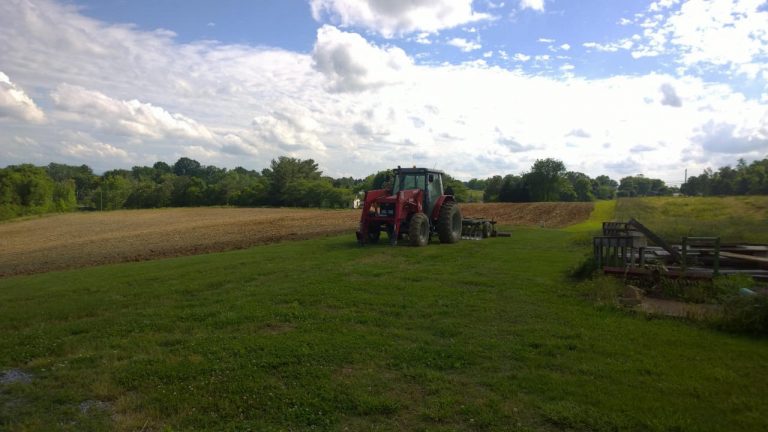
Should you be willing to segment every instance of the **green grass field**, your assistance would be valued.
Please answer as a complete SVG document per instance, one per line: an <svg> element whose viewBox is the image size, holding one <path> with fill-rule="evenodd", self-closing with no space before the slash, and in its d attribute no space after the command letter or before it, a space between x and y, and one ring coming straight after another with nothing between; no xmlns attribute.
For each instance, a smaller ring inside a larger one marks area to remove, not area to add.
<svg viewBox="0 0 768 432"><path fill-rule="evenodd" d="M0 430L608 430L764 430L768 428L767 375L768 341L721 332L684 321L655 319L590 304L577 293L567 275L586 252L567 230L519 229L510 237L420 248L379 246L358 247L351 235L263 246L241 251L0 279L0 371L18 369L33 375L30 383L0 384ZM611 210L605 203L588 224L572 231L587 231Z"/></svg>
<svg viewBox="0 0 768 432"><path fill-rule="evenodd" d="M768 243L768 196L740 196L736 197L686 197L628 198L619 199L616 208L616 220L625 221L634 217L661 236L671 242L679 242L683 236L720 236L724 242Z"/></svg>

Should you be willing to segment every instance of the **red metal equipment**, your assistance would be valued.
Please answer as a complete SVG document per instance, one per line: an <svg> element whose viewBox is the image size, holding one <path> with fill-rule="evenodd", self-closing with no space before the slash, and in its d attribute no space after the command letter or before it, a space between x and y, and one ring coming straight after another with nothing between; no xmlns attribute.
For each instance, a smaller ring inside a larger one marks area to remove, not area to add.
<svg viewBox="0 0 768 432"><path fill-rule="evenodd" d="M359 228L356 234L358 242L362 244L378 242L381 232L387 232L391 244L395 245L406 234L412 246L423 246L429 243L432 233L437 233L442 243L455 243L461 239L462 231L462 216L457 203L452 194L445 194L443 188L443 172L424 168L398 168L394 170L394 184L381 189L368 191L365 196Z"/></svg>

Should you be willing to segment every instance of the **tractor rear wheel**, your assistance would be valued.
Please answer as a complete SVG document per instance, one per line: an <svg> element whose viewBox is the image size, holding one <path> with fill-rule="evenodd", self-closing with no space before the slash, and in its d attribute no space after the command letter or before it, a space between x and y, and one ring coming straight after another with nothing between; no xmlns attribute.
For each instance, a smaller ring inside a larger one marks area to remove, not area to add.
<svg viewBox="0 0 768 432"><path fill-rule="evenodd" d="M412 246L424 246L428 244L429 238L429 220L425 213L416 213L411 218L409 226L409 241Z"/></svg>
<svg viewBox="0 0 768 432"><path fill-rule="evenodd" d="M439 238L441 243L455 243L460 240L462 232L462 216L457 203L453 201L447 201L449 202L444 202L440 210L437 229Z"/></svg>

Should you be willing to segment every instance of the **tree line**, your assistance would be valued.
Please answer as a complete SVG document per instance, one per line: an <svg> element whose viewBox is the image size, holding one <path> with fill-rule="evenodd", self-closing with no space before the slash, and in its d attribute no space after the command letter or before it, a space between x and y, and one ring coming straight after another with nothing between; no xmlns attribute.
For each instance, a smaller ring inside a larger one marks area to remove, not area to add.
<svg viewBox="0 0 768 432"><path fill-rule="evenodd" d="M715 171L707 169L700 175L689 178L681 187L669 186L661 179L650 178L640 174L621 178L618 182L605 175L592 178L581 172L568 171L564 163L556 159L549 158L541 160L536 160L529 171L520 175L509 174L503 177L499 175L484 179L472 179L464 184L470 189L483 192L483 201L488 202L592 201L598 199L612 199L616 197L639 197L672 195L678 193L695 196L768 194L768 158L747 164L742 158L734 169L729 166L722 167Z"/></svg>
<svg viewBox="0 0 768 432"><path fill-rule="evenodd" d="M41 168L28 164L9 166L0 170L0 220L25 215L69 211L77 209L98 210L201 206L257 206L348 207L352 201L355 191L364 181L350 178L334 179L323 175L314 161L283 157L271 161L270 167L259 172L240 167L230 170L209 165L205 166L195 160L184 157L172 165L160 161L151 166L135 166L131 170L115 169L97 176L88 165L75 166L53 163Z"/></svg>
<svg viewBox="0 0 768 432"><path fill-rule="evenodd" d="M728 166L722 167L715 171L708 168L701 175L688 178L686 183L681 186L681 192L687 195L757 195L768 194L768 158L747 164L744 159L740 159L735 168Z"/></svg>
<svg viewBox="0 0 768 432"><path fill-rule="evenodd" d="M200 206L282 206L338 208L351 206L352 201L363 191L379 188L392 177L392 170L384 170L360 179L349 177L335 178L324 176L314 161L281 156L271 162L269 167L259 171L237 167L232 170L204 164L184 156L172 164L158 162L151 166L135 166L131 170L117 169L98 175L87 165L76 166L54 163L41 167L29 164L15 165L0 169L0 220L31 214L72 211L77 209L100 210ZM463 182L446 174L444 185L462 202L481 200L487 202L584 201L624 197L667 195L678 192L690 195L768 194L768 158L748 165L741 159L736 168L724 167L715 172L709 169L699 176L691 177L681 188L669 187L661 180L640 175L624 177L618 182L604 175L591 178L582 172L568 171L562 161L550 158L536 161L528 172L518 175L495 176Z"/></svg>
<svg viewBox="0 0 768 432"><path fill-rule="evenodd" d="M483 202L530 202L553 201L592 201L596 199L613 199L619 183L602 174L594 179L581 172L568 171L564 162L550 158L535 161L529 172L519 175L509 174L503 177L499 175L482 180L478 179L473 179L467 182L468 187L478 190L483 190Z"/></svg>

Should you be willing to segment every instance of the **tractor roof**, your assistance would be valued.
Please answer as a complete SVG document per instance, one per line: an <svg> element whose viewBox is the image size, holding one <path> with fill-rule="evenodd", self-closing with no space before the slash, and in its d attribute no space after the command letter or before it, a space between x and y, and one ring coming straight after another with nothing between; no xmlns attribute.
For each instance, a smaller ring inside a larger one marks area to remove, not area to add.
<svg viewBox="0 0 768 432"><path fill-rule="evenodd" d="M408 174L422 174L427 173L444 174L444 172L436 169L422 168L412 167L414 168L404 168L398 167L392 171L399 173Z"/></svg>

